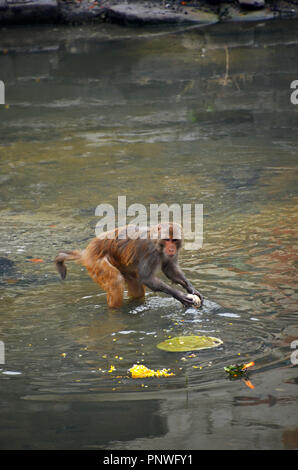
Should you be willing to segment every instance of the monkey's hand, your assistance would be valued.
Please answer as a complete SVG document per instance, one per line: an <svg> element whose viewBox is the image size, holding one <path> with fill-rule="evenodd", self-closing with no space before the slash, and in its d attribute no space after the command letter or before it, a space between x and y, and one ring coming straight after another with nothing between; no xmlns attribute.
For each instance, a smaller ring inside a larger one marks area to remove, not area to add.
<svg viewBox="0 0 298 470"><path fill-rule="evenodd" d="M197 307L201 305L202 304L198 305L198 303L195 297L195 294L182 294L178 300L186 307Z"/></svg>
<svg viewBox="0 0 298 470"><path fill-rule="evenodd" d="M192 298L194 302L195 307L199 308L201 305L201 300L199 296L192 294L188 294L187 297Z"/></svg>
<svg viewBox="0 0 298 470"><path fill-rule="evenodd" d="M201 302L200 305L201 306L203 305L204 299L203 295L200 292L193 288L193 291L190 293L193 295L195 295L199 297Z"/></svg>

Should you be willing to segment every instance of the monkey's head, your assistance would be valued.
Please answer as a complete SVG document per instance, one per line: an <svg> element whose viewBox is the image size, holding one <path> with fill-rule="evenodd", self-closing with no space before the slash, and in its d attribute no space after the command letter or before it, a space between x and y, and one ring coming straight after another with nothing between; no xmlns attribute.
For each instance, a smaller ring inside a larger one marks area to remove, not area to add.
<svg viewBox="0 0 298 470"><path fill-rule="evenodd" d="M156 245L159 252L165 259L174 259L176 258L181 247L183 242L183 235L182 228L179 224L175 223L164 223L153 227L150 231L150 238L156 239Z"/></svg>

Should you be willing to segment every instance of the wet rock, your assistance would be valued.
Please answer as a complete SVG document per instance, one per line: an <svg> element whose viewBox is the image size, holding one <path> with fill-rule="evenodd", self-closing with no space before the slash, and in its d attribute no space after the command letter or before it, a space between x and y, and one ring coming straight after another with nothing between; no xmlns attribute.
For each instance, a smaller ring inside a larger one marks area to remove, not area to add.
<svg viewBox="0 0 298 470"><path fill-rule="evenodd" d="M37 24L46 23L51 24L59 22L74 23L79 23L88 22L102 17L104 9L102 2L90 0L82 0L78 1L70 0L0 0L0 24Z"/></svg>
<svg viewBox="0 0 298 470"><path fill-rule="evenodd" d="M236 4L229 4L223 3L220 7L219 12L219 16L221 21L243 22L254 21L261 21L270 20L276 18L276 12L272 11L271 9L267 8L248 9L240 8L240 6Z"/></svg>
<svg viewBox="0 0 298 470"><path fill-rule="evenodd" d="M238 0L238 4L239 3L241 7L248 8L263 8L265 5L265 1L263 0Z"/></svg>
<svg viewBox="0 0 298 470"><path fill-rule="evenodd" d="M59 22L78 24L100 20L105 20L105 7L103 2L86 0L81 0L80 2L66 1L58 1Z"/></svg>
<svg viewBox="0 0 298 470"><path fill-rule="evenodd" d="M185 8L172 6L171 4L165 4L165 7L160 6L156 6L153 4L129 3L117 3L117 4L106 7L106 16L108 20L124 24L143 25L148 25L184 23L211 24L217 22L218 20L217 16L211 12L200 11L200 10L193 8Z"/></svg>
<svg viewBox="0 0 298 470"><path fill-rule="evenodd" d="M0 24L7 24L46 23L52 23L56 22L58 15L58 9L57 0L0 0Z"/></svg>
<svg viewBox="0 0 298 470"><path fill-rule="evenodd" d="M0 0L0 11L3 9L7 8L7 1L5 0Z"/></svg>
<svg viewBox="0 0 298 470"><path fill-rule="evenodd" d="M298 6L295 0L272 0L272 2L265 2L265 0L193 0L182 2L178 0L149 0L145 1L141 0L31 0L0 0L0 24L19 24L46 23L51 24L56 23L77 24L106 21L116 23L131 25L193 24L204 25L213 24L219 21L262 21L278 17L298 17Z"/></svg>
<svg viewBox="0 0 298 470"><path fill-rule="evenodd" d="M0 257L0 276L4 275L5 274L11 274L14 272L15 268L15 263L9 259L8 258Z"/></svg>

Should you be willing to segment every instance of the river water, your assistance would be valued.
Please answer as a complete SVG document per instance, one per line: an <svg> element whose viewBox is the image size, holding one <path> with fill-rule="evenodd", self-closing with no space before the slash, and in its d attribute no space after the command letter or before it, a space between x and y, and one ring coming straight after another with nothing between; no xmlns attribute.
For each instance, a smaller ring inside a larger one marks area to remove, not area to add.
<svg viewBox="0 0 298 470"><path fill-rule="evenodd" d="M1 312L0 335L0 448L8 449L298 449L296 340L298 336L296 275L297 263L297 146L298 105L292 104L290 83L298 77L298 21L275 21L270 23L217 25L209 27L129 28L108 25L73 27L2 28L0 39L0 78L5 83L6 104L0 106L0 177L1 189L0 286ZM82 249L95 234L95 208L104 202L117 207L118 196L125 196L129 204L203 204L204 236L202 249L182 252L180 264L187 276L206 298L202 309L186 309L166 295L147 292L144 303L127 299L119 310L108 310L105 295L78 264L70 264L66 280L61 283L52 261L59 249ZM199 352L171 353L159 350L156 345L169 337L200 334L216 336L224 342L219 348ZM132 380L127 370L139 362L154 370L170 368L175 376ZM229 380L223 367L254 360L248 376L254 388L249 388L243 380Z"/></svg>

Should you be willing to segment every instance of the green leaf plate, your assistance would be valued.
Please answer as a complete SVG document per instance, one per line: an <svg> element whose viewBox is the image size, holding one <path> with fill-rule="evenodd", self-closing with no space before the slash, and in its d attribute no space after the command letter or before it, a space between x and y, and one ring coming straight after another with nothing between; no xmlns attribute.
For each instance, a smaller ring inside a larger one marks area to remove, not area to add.
<svg viewBox="0 0 298 470"><path fill-rule="evenodd" d="M157 348L170 352L181 352L206 349L217 347L224 342L218 338L206 336L197 336L191 335L189 336L184 336L174 337L162 342L157 345Z"/></svg>

